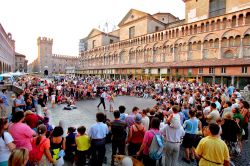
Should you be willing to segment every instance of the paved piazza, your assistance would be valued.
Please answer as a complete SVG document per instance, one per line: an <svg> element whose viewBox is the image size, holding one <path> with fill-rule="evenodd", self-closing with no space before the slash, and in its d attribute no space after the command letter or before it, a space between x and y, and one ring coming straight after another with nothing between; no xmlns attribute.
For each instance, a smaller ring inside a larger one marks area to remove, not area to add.
<svg viewBox="0 0 250 166"><path fill-rule="evenodd" d="M98 111L97 106L99 102L99 98L98 98L94 100L86 100L77 102L77 109L69 111L67 110L63 110L63 107L66 106L65 104L57 105L54 110L53 109L51 114L52 118L52 124L54 125L58 125L60 120L63 120L66 124L66 126L72 126L77 127L81 125L84 125L87 129L88 130L90 126L94 123L95 123L95 114L99 111L103 112L104 111L102 105L101 105L99 110ZM154 101L156 100L149 99L145 99L133 97L125 96L119 96L115 98L115 109L118 109L119 105L124 105L127 109L126 108L126 113L130 113L133 107L136 106L142 109L149 107L151 108L156 102ZM250 144L248 143L244 145L244 148L241 156L236 159L238 160L234 160L234 165L239 166L250 166ZM106 147L107 164L105 165L110 165L111 159L111 144L107 144ZM181 158L183 157L184 153L184 149L181 149L180 153L178 166L181 166L196 165L195 163L187 164L183 162L182 162ZM113 119L113 115L109 112L107 112L107 114L108 118L112 120ZM65 163L65 166L67 166L71 164ZM164 158L163 161L163 165L165 165L164 162ZM48 108L51 108L50 104Z"/></svg>

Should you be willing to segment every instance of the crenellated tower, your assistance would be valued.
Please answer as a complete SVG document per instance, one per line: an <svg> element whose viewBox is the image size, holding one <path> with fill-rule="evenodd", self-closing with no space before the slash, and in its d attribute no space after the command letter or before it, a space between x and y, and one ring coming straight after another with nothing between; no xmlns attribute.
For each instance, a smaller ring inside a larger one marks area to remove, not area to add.
<svg viewBox="0 0 250 166"><path fill-rule="evenodd" d="M45 37L38 37L37 41L38 49L38 72L43 74L47 74L47 75L51 73L52 65L51 63L52 59L52 53L53 39Z"/></svg>

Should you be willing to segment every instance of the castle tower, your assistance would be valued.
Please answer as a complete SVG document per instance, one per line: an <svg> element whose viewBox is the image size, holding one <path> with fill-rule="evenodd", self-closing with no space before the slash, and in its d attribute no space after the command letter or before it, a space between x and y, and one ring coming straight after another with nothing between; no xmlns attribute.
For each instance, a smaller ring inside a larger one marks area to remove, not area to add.
<svg viewBox="0 0 250 166"><path fill-rule="evenodd" d="M49 75L52 71L52 53L53 39L48 38L44 37L38 37L37 41L38 49L38 72L42 74Z"/></svg>

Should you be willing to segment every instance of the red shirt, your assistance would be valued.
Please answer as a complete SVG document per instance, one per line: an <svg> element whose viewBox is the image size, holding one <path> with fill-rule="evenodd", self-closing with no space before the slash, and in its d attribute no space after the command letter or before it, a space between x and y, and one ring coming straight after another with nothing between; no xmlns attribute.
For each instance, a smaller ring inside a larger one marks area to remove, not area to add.
<svg viewBox="0 0 250 166"><path fill-rule="evenodd" d="M25 123L26 121L27 125L31 126L29 127L32 128L32 129L37 127L37 123L39 120L43 120L43 118L35 114L27 114L25 117Z"/></svg>

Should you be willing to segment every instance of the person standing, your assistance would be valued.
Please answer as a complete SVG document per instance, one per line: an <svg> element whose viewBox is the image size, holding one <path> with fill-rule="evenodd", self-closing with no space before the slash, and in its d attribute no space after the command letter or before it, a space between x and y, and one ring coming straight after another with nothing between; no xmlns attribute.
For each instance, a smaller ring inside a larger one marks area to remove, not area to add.
<svg viewBox="0 0 250 166"><path fill-rule="evenodd" d="M219 125L215 123L211 123L210 125L209 123L209 129L210 135L202 139L201 140L198 145L198 146L195 151L196 152L196 156L199 160L200 158L199 165L199 166L218 165L230 166L229 159L229 151L227 146L224 141L223 142L220 138L220 127Z"/></svg>
<svg viewBox="0 0 250 166"><path fill-rule="evenodd" d="M211 103L211 111L207 116L207 122L210 123L216 123L216 121L220 118L220 114L219 111L218 111L215 103Z"/></svg>
<svg viewBox="0 0 250 166"><path fill-rule="evenodd" d="M9 127L9 131L12 136L14 140L14 144L15 144L17 148L25 148L29 150L27 151L31 151L32 150L32 146L30 141L33 136L37 136L36 135L35 131L31 129L28 125L23 123L25 117L24 116L24 112L22 111L17 111L13 116L12 120L13 124Z"/></svg>
<svg viewBox="0 0 250 166"><path fill-rule="evenodd" d="M128 150L128 154L129 156L133 156L136 155L136 152L139 151L140 148L142 144L145 132L146 132L145 128L141 122L142 120L142 116L139 114L138 113L135 117L135 122L130 128L127 142L129 143Z"/></svg>
<svg viewBox="0 0 250 166"><path fill-rule="evenodd" d="M12 150L15 149L15 144L12 142L14 141L11 135L6 131L4 131L8 128L9 122L8 124L8 120L9 119L0 117L0 166L8 166L8 159L10 155Z"/></svg>
<svg viewBox="0 0 250 166"><path fill-rule="evenodd" d="M157 134L161 131L159 131L160 123L160 119L156 117L153 117L151 121L151 129L147 131L146 132L144 136L142 144L139 150L136 154L138 156L140 156L141 152L143 155L143 164L146 166L156 166L156 161L158 160L154 160L149 157L149 148L151 144L155 134Z"/></svg>
<svg viewBox="0 0 250 166"><path fill-rule="evenodd" d="M2 94L0 94L0 101L1 113L1 117L6 117L7 115L7 109L9 105L8 103L8 99L6 95L7 91L8 90L4 89L2 90Z"/></svg>
<svg viewBox="0 0 250 166"><path fill-rule="evenodd" d="M115 118L111 123L112 142L112 158L111 165L114 165L114 155L116 155L118 149L118 154L123 155L125 154L125 148L126 132L126 123L118 118L120 118L120 113L117 109L115 112L114 110L114 118Z"/></svg>
<svg viewBox="0 0 250 166"><path fill-rule="evenodd" d="M90 147L90 140L89 136L85 134L86 128L84 126L80 126L77 130L77 131L79 135L75 138L77 149L77 154L76 152L77 158L76 165L79 166L84 166L86 163L86 156L88 153L88 151Z"/></svg>
<svg viewBox="0 0 250 166"><path fill-rule="evenodd" d="M142 113L141 111L142 118L142 122L141 122L147 132L148 128L149 130L149 125L150 121L149 117L147 115L147 110L145 109L143 109Z"/></svg>
<svg viewBox="0 0 250 166"><path fill-rule="evenodd" d="M167 124L161 129L161 133L164 135L166 143L166 148L165 165L168 166L173 166L177 165L178 158L180 149L181 141L182 138L185 134L185 132L183 128L180 123L180 119L177 118L172 120L172 123L176 124L180 124L179 125L175 125ZM173 107L174 112L176 108L177 107Z"/></svg>
<svg viewBox="0 0 250 166"><path fill-rule="evenodd" d="M100 96L100 102L97 107L99 110L99 106L102 104L105 111L106 111L105 100L107 97L107 95L106 90L103 90L102 94Z"/></svg>
<svg viewBox="0 0 250 166"><path fill-rule="evenodd" d="M200 121L195 117L195 111L191 110L190 109L189 114L190 119L186 120L183 125L183 127L185 130L185 135L183 139L183 144L182 144L185 149L185 151L186 157L183 157L183 160L189 164L191 162L189 161L194 161L194 151L192 149L194 141L195 142L197 131L198 133L198 126L201 132L202 128ZM190 151L192 155L190 157Z"/></svg>
<svg viewBox="0 0 250 166"><path fill-rule="evenodd" d="M105 119L105 117L104 113L98 112L96 115L96 119L97 123L93 124L90 128L89 133L89 135L91 139L91 166L101 166L103 162L105 155L106 151L105 144L105 138L109 131L108 132L108 127L107 125L103 123Z"/></svg>

